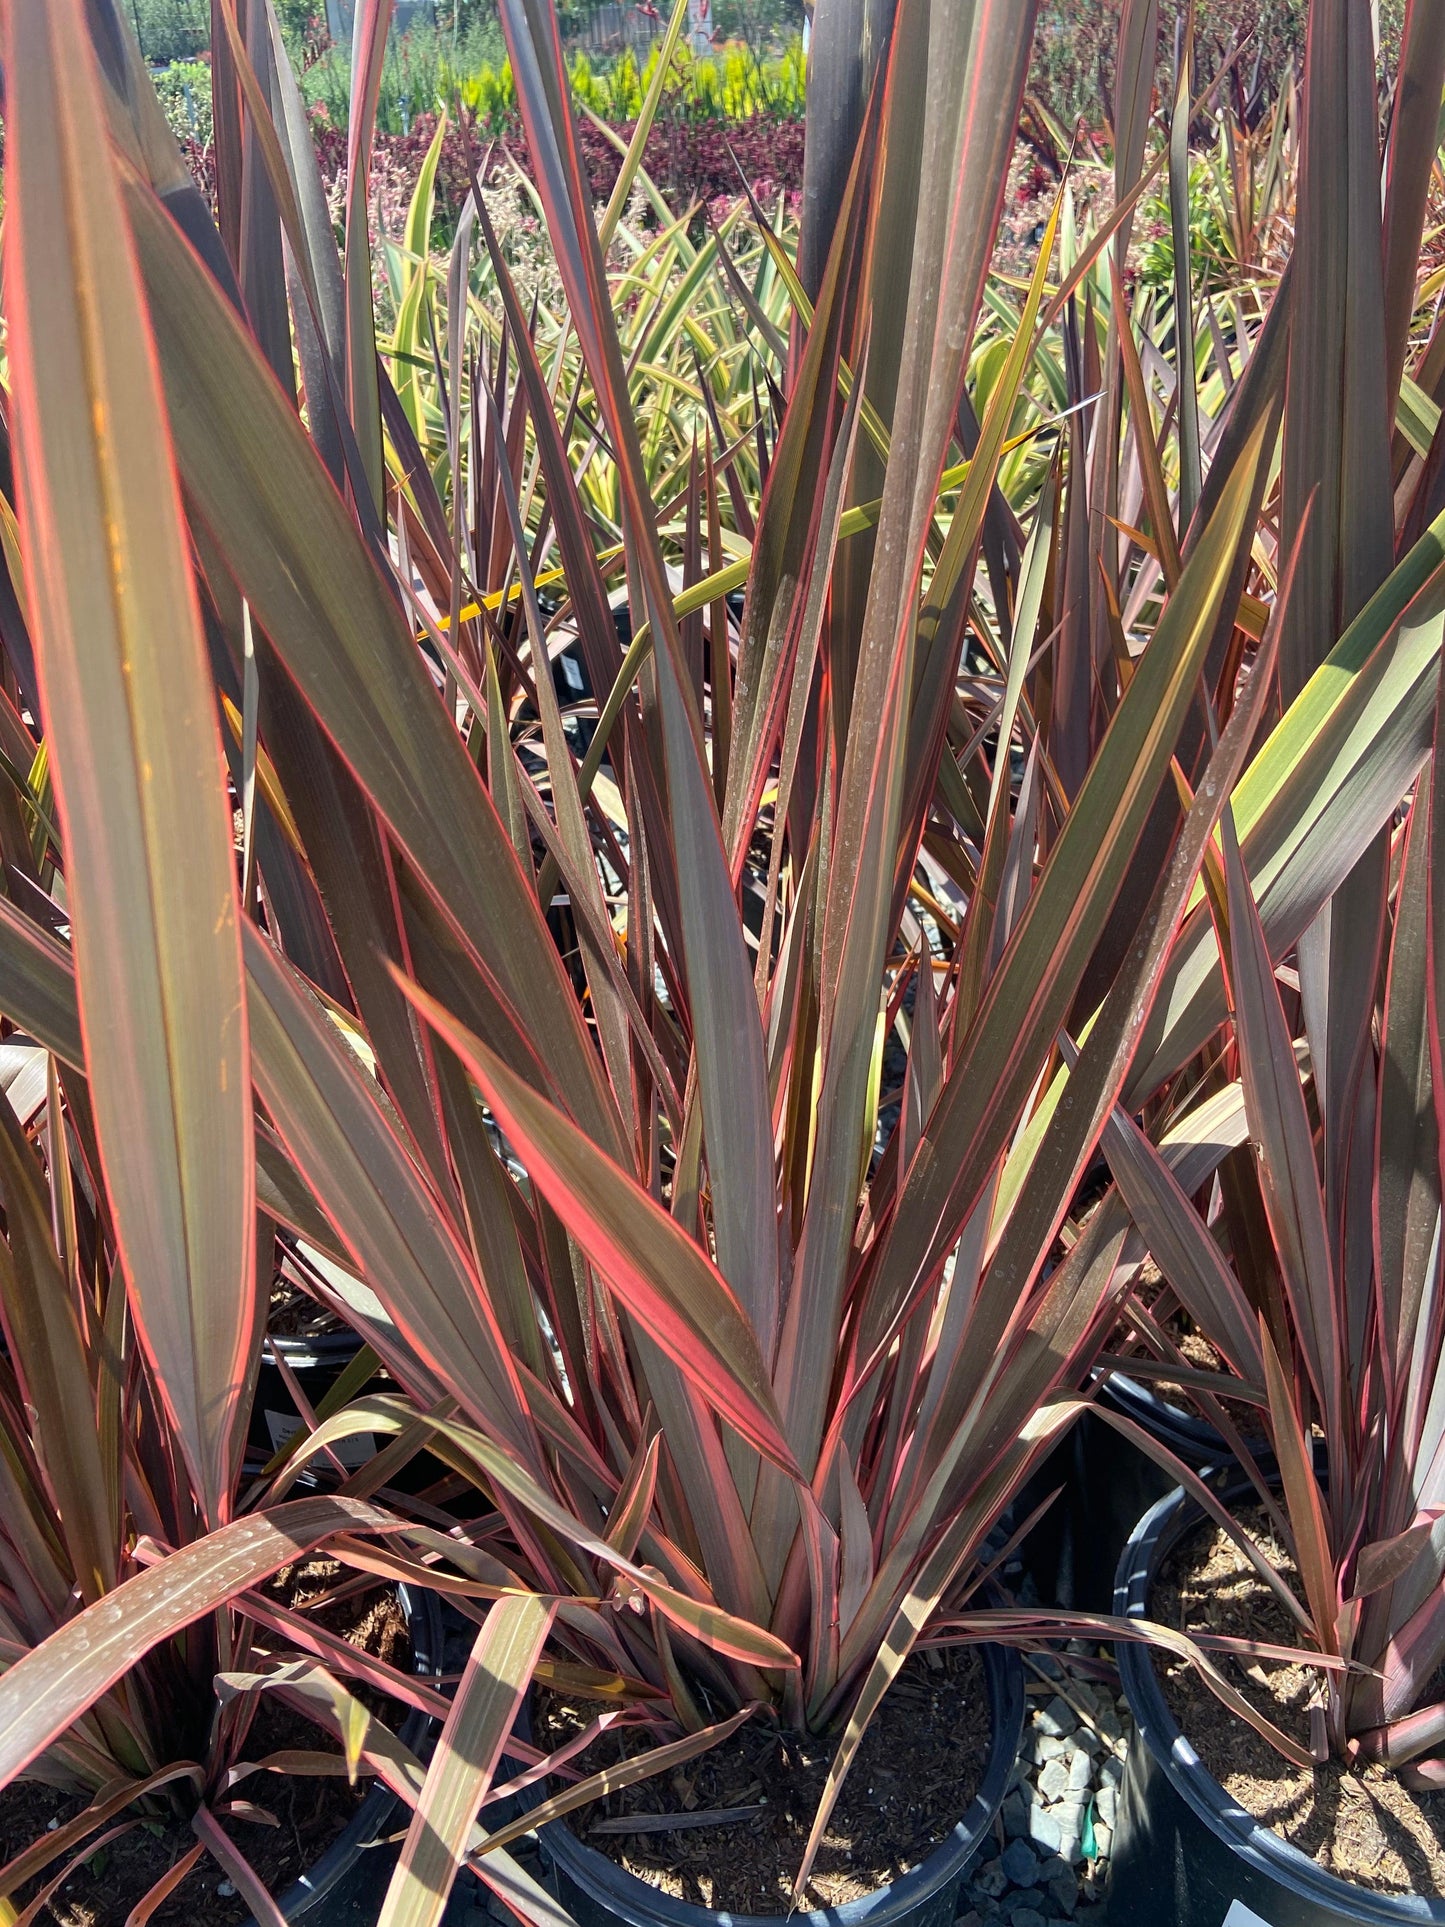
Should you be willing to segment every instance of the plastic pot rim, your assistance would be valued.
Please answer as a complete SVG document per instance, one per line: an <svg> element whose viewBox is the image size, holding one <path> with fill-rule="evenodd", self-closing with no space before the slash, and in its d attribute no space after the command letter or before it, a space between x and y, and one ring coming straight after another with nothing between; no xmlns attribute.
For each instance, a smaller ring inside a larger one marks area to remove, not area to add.
<svg viewBox="0 0 1445 1927"><path fill-rule="evenodd" d="M1375 1893L1330 1873L1238 1805L1203 1764L1170 1710L1156 1674L1154 1650L1140 1642L1120 1642L1116 1649L1118 1667L1135 1724L1136 1742L1144 1744L1173 1789L1211 1834L1254 1870L1299 1898L1374 1927L1405 1927L1405 1923L1445 1923L1445 1899ZM1168 1554L1188 1532L1207 1520L1204 1511L1182 1488L1176 1488L1142 1516L1126 1544L1117 1570L1114 1609L1117 1616L1143 1619L1155 1574ZM1229 1503L1232 1485L1220 1495Z"/></svg>
<svg viewBox="0 0 1445 1927"><path fill-rule="evenodd" d="M286 1921L320 1919L327 1901L361 1855L390 1827L399 1804L398 1797L377 1780L340 1834L276 1901ZM412 1643L413 1671L418 1678L437 1678L442 1674L444 1632L438 1596L422 1588L399 1583L396 1590ZM437 1720L418 1708L412 1708L398 1730L399 1740L414 1753L419 1753ZM258 1927L253 1917L248 1917L242 1927Z"/></svg>
<svg viewBox="0 0 1445 1927"><path fill-rule="evenodd" d="M289 1335L267 1334L267 1346L273 1346L293 1371L316 1368L333 1369L343 1368L361 1349L365 1341L354 1330L343 1329L307 1335ZM268 1353L263 1353L261 1369L276 1368Z"/></svg>
<svg viewBox="0 0 1445 1927"><path fill-rule="evenodd" d="M1116 1406L1175 1449L1190 1456L1191 1462L1216 1462L1230 1450L1221 1434L1206 1421L1167 1400L1144 1383L1117 1369L1102 1375L1100 1398Z"/></svg>
<svg viewBox="0 0 1445 1927"><path fill-rule="evenodd" d="M1022 1735L1025 1701L1022 1662L1017 1651L985 1643L978 1648L984 1664L992 1736L982 1778L972 1801L948 1835L920 1862L897 1879L857 1899L832 1908L764 1915L715 1910L662 1893L580 1839L561 1818L540 1828L539 1839L547 1858L595 1903L628 1927L784 1927L892 1927L898 1927L963 1872L985 1838L1004 1798Z"/></svg>

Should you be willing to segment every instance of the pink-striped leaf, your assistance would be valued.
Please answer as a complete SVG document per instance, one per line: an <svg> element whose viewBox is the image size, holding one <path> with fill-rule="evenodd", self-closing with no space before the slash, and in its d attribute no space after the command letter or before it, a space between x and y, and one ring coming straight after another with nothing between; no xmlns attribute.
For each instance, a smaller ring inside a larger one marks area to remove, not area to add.
<svg viewBox="0 0 1445 1927"><path fill-rule="evenodd" d="M1239 852L1232 812L1226 812L1221 824L1228 903L1231 972L1246 1110L1258 1159L1265 1206L1304 1359L1322 1408L1327 1436L1334 1445L1343 1437L1343 1340L1332 1257L1310 1123L1292 1043L1250 885Z"/></svg>
<svg viewBox="0 0 1445 1927"><path fill-rule="evenodd" d="M254 1181L250 1083L230 817L212 687L146 303L109 142L90 36L79 0L8 10L8 308L21 514L47 742L62 813L82 1031L104 1172L137 1319L206 1517L215 1525L228 1516L234 1438L260 1315L252 1259Z"/></svg>
<svg viewBox="0 0 1445 1927"><path fill-rule="evenodd" d="M75 1617L0 1675L0 1787L8 1783L153 1647L319 1545L335 1532L381 1530L397 1523L390 1514L360 1501L316 1496L252 1514L219 1529L135 1575Z"/></svg>
<svg viewBox="0 0 1445 1927"><path fill-rule="evenodd" d="M700 1248L630 1175L613 1163L558 1110L528 1088L484 1044L414 983L402 982L417 1010L467 1065L541 1192L617 1295L661 1347L681 1367L713 1409L781 1469L797 1477L796 1463L781 1430L758 1338L728 1284Z"/></svg>

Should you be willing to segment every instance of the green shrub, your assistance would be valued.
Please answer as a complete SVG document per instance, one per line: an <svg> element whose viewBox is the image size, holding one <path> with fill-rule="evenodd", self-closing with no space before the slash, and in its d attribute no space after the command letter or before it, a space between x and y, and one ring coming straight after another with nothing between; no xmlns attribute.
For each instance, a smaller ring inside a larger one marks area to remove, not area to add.
<svg viewBox="0 0 1445 1927"><path fill-rule="evenodd" d="M476 24L460 36L454 52L450 33L441 29L418 29L396 39L387 53L376 120L382 132L403 133L422 116L453 109L458 99L482 124L494 127L516 112L516 87L494 22ZM661 111L664 118L676 121L742 120L761 114L801 119L805 102L805 64L800 37L793 39L779 56L761 59L737 46L700 58L679 47ZM655 47L641 63L630 49L608 66L594 65L582 51L575 55L569 70L575 98L598 117L617 124L635 120L655 71L658 51ZM335 44L302 75L303 92L337 127L344 127L348 116L350 48Z"/></svg>
<svg viewBox="0 0 1445 1927"><path fill-rule="evenodd" d="M213 131L211 76L209 65L199 60L177 60L153 76L157 94L173 132L182 140L195 140L204 147L211 143Z"/></svg>
<svg viewBox="0 0 1445 1927"><path fill-rule="evenodd" d="M454 34L449 28L417 27L393 39L386 54L379 97L377 127L386 133L404 133L419 116L452 106L459 94L471 106L468 89L488 71L501 68L505 61L505 48L494 12ZM337 42L307 68L301 78L303 92L309 103L322 107L333 124L344 128L348 117L350 78L350 48Z"/></svg>

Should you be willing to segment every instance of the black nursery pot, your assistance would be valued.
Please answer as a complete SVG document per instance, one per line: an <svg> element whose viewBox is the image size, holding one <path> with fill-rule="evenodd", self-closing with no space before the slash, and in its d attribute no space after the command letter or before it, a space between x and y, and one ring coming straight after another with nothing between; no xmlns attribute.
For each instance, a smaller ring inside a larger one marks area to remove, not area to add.
<svg viewBox="0 0 1445 1927"><path fill-rule="evenodd" d="M1345 1927L1346 1922L1401 1927L1406 1923L1445 1923L1445 1900L1378 1894L1357 1887L1329 1873L1239 1807L1204 1767L1170 1711L1157 1678L1152 1650L1143 1644L1119 1642L1115 1653L1137 1731L1125 1764L1112 1851L1109 1919L1121 1923L1171 1922L1172 1927ZM1137 1522L1119 1564L1114 1602L1116 1614L1143 1618L1154 1580L1171 1551L1205 1516L1178 1487Z"/></svg>
<svg viewBox="0 0 1445 1927"><path fill-rule="evenodd" d="M274 1346L314 1412L361 1349L362 1340L349 1329L301 1337L271 1337L260 1363L247 1440L248 1461L264 1464L303 1424L286 1380L269 1351ZM447 1468L430 1453L420 1451L397 1473L392 1483L398 1491L418 1494L446 1475ZM347 1471L357 1470L385 1440L363 1432L338 1442L333 1449ZM314 1461L299 1477L304 1488L327 1482L327 1474ZM387 1388L391 1382L378 1375L372 1386Z"/></svg>
<svg viewBox="0 0 1445 1927"><path fill-rule="evenodd" d="M926 1858L898 1879L857 1900L826 1910L800 1911L789 1916L734 1914L680 1901L660 1892L579 1839L561 1819L540 1829L540 1844L555 1873L558 1896L580 1927L784 1927L851 1927L951 1927L964 1871L987 1836L1004 1797L1021 1736L1025 1700L1022 1664L1017 1652L985 1644L979 1649L984 1663L993 1737L982 1781L969 1808L949 1834Z"/></svg>
<svg viewBox="0 0 1445 1927"><path fill-rule="evenodd" d="M287 1922L307 1922L309 1927L375 1927L398 1850L373 1845L398 1824L399 1799L377 1781L340 1835L276 1902ZM413 1671L418 1678L435 1679L443 1672L444 1630L439 1600L433 1592L403 1585L396 1590L411 1640ZM419 1709L410 1710L397 1735L413 1753L425 1755L437 1722ZM253 1917L243 1927L258 1927Z"/></svg>
<svg viewBox="0 0 1445 1927"><path fill-rule="evenodd" d="M1086 1412L1036 1471L1015 1506L1015 1516L1023 1517L1057 1487L1064 1489L1020 1547L1020 1561L1033 1580L1041 1602L1085 1612L1108 1613L1113 1600L1115 1572L1123 1548L1142 1513L1173 1488L1174 1482L1162 1468L1095 1412ZM1214 1427L1175 1406L1138 1381L1116 1371L1103 1379L1097 1401L1130 1419L1173 1452L1190 1470L1201 1471L1231 1458L1230 1450Z"/></svg>
<svg viewBox="0 0 1445 1927"><path fill-rule="evenodd" d="M313 1411L360 1350L361 1341L353 1331L342 1330L305 1337L271 1336L259 1367L247 1442L249 1454L268 1460L302 1423L284 1376L269 1352L272 1345L277 1349ZM369 1457L369 1443L363 1455Z"/></svg>

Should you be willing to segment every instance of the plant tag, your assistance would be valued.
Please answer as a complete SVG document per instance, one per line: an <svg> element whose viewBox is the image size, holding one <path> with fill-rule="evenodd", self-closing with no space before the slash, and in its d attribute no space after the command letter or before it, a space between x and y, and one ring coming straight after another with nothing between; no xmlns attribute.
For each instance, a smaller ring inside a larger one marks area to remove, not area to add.
<svg viewBox="0 0 1445 1927"><path fill-rule="evenodd" d="M1270 1923L1236 1898L1232 1903L1220 1927L1270 1927Z"/></svg>

